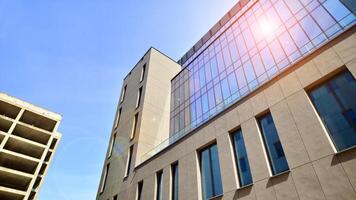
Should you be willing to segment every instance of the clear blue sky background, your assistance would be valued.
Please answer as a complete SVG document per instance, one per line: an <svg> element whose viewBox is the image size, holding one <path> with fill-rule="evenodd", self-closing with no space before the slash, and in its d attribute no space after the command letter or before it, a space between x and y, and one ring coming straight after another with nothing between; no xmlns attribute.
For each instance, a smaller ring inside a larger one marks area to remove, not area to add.
<svg viewBox="0 0 356 200"><path fill-rule="evenodd" d="M59 131L64 135L41 190L39 200L94 200L95 198L118 98L123 78L151 45L177 60L235 4L237 0L108 0L0 0L0 91L62 114L63 118Z"/></svg>

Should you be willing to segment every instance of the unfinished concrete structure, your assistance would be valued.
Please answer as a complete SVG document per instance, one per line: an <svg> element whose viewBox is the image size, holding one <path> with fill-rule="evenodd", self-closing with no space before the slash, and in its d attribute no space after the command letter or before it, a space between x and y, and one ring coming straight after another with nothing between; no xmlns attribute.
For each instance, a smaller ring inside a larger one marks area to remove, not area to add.
<svg viewBox="0 0 356 200"><path fill-rule="evenodd" d="M61 118L61 116L23 101L19 99L0 93L0 200L31 200L36 199L42 183L46 175L48 167L51 162L61 136L57 131Z"/></svg>
<svg viewBox="0 0 356 200"><path fill-rule="evenodd" d="M356 199L356 69L356 29L355 2L351 0L244 0L239 2L178 61L183 68L171 81L167 80L166 85L170 84L171 104L169 117L170 129L156 135L157 126L152 125L153 129L138 133L140 137L147 137L150 147L158 143L153 149L145 148L137 154L134 146L127 145L132 128L116 132L121 136L114 140L120 144L117 149L118 160L106 159L97 197L98 200L163 200L252 199L263 200L290 199L351 200ZM140 146L141 139L137 139L135 145ZM112 142L108 150L108 156L112 151ZM150 120L154 118L141 118L141 120ZM119 174L119 167L125 172ZM130 120L123 116L122 121ZM130 126L130 122L121 126ZM166 69L162 67L157 73ZM132 89L123 88L127 92ZM132 93L137 93L137 88ZM145 112L145 107L140 111Z"/></svg>

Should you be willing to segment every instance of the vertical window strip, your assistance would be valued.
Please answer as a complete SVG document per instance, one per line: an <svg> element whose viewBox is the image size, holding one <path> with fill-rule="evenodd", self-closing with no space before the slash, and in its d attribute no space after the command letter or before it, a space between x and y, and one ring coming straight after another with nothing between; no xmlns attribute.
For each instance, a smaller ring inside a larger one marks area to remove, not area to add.
<svg viewBox="0 0 356 200"><path fill-rule="evenodd" d="M133 120L133 124L132 131L130 136L130 140L134 139L136 132L138 120L138 117L139 113L136 113Z"/></svg>
<svg viewBox="0 0 356 200"><path fill-rule="evenodd" d="M178 200L179 198L179 172L178 163L179 162L175 163L171 166L172 178L172 191L171 196L172 194L171 199L174 200Z"/></svg>
<svg viewBox="0 0 356 200"><path fill-rule="evenodd" d="M258 119L259 126L263 141L265 149L266 150L270 168L273 176L274 175L279 174L285 171L289 170L289 167L278 135L271 113L268 112L268 113Z"/></svg>
<svg viewBox="0 0 356 200"><path fill-rule="evenodd" d="M123 102L126 94L127 86L126 84L123 89L121 97L120 102Z"/></svg>
<svg viewBox="0 0 356 200"><path fill-rule="evenodd" d="M133 144L129 149L127 161L126 168L125 177L127 177L129 175L132 161L133 148L134 146Z"/></svg>
<svg viewBox="0 0 356 200"><path fill-rule="evenodd" d="M163 171L160 171L156 173L156 200L162 200L162 185Z"/></svg>
<svg viewBox="0 0 356 200"><path fill-rule="evenodd" d="M137 186L137 199L135 200L142 200L142 196L143 184L143 180L139 182Z"/></svg>
<svg viewBox="0 0 356 200"><path fill-rule="evenodd" d="M108 175L109 171L110 163L108 163L105 168L105 169L102 181L100 192L103 193L105 189Z"/></svg>
<svg viewBox="0 0 356 200"><path fill-rule="evenodd" d="M110 143L109 152L109 157L111 157L111 155L112 155L115 144L116 137L116 133L114 134L113 135Z"/></svg>
<svg viewBox="0 0 356 200"><path fill-rule="evenodd" d="M137 109L140 105L141 101L142 96L141 98L142 94L142 87L140 87L138 93L136 105L136 107Z"/></svg>
<svg viewBox="0 0 356 200"><path fill-rule="evenodd" d="M144 80L146 68L146 64L144 64L141 70L140 82L142 82Z"/></svg>
<svg viewBox="0 0 356 200"><path fill-rule="evenodd" d="M232 141L234 149L234 153L235 161L237 169L239 182L239 186L242 187L247 185L252 184L252 177L251 173L247 154L246 149L244 142L243 135L241 129L236 130L231 136Z"/></svg>
<svg viewBox="0 0 356 200"><path fill-rule="evenodd" d="M122 108L120 108L116 116L115 123L115 127L114 128L116 129L118 127L121 116Z"/></svg>

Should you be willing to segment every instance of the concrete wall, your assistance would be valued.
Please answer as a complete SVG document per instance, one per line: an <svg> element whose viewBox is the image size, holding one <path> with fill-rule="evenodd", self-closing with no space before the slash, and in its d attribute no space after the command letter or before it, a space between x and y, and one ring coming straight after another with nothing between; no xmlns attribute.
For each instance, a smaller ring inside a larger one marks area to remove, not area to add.
<svg viewBox="0 0 356 200"><path fill-rule="evenodd" d="M105 162L103 166L103 170L98 192L97 199L110 199L121 190L131 190L130 186L135 175L132 171L137 164L139 164L142 156L165 139L168 138L169 132L170 84L170 80L182 69L179 65L169 58L152 47L147 52L126 77L123 82L122 89L127 86L124 100L118 104L116 119L118 115L120 107L121 113L119 122L117 127L115 127L115 118ZM125 177L126 165L128 157L128 150L133 144L133 150L131 166L129 176ZM104 192L100 194L100 189L103 182L104 171L108 162L110 166ZM138 112L138 119L136 128L135 137L131 138L133 128L134 118ZM141 105L136 108L138 92L142 86ZM114 135L116 135L112 155L109 155L110 147ZM140 82L142 68L146 63L146 67L144 79ZM118 199L131 199L130 193L125 193L124 196ZM136 188L132 189L133 196L135 194ZM121 91L119 101L121 99Z"/></svg>
<svg viewBox="0 0 356 200"><path fill-rule="evenodd" d="M152 158L136 168L134 177L130 180L130 184L120 189L119 199L134 199L138 182L143 180L143 199L148 200L154 199L155 185L155 173L163 168L163 189L164 199L169 199L171 177L169 168L172 163L179 161L179 191L180 199L201 199L200 176L196 150L213 141L217 142L219 154L224 194L220 199L256 199L260 200L277 199L302 199L352 200L356 198L356 148L336 154L324 128L306 93L306 89L343 69L348 69L356 78L356 36L354 28L323 47L301 62L254 92L228 110L211 120L201 128L195 131L182 140ZM268 165L261 141L255 117L266 110L270 110L276 126L290 169L287 173L274 177L270 176ZM249 187L237 189L238 183L229 134L235 127L241 127L244 138L254 183Z"/></svg>

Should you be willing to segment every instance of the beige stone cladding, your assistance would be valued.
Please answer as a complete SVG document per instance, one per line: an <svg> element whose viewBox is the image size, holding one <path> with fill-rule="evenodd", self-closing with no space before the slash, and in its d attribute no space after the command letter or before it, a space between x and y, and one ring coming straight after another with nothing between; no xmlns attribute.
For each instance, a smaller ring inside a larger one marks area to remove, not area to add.
<svg viewBox="0 0 356 200"><path fill-rule="evenodd" d="M61 138L61 134L57 130L62 117L55 113L46 110L6 94L0 92L0 200L30 200L37 199L41 186Z"/></svg>
<svg viewBox="0 0 356 200"><path fill-rule="evenodd" d="M307 94L308 89L317 84L343 70L349 70L356 78L356 40L355 27L335 39L263 86L182 139L138 166L134 170L134 175L124 187L119 187L118 199L128 199L136 200L137 194L137 183L143 181L142 196L144 200L151 200L155 199L156 183L155 173L163 169L163 199L170 199L172 179L170 168L171 164L178 161L179 165L179 199L189 200L202 199L201 192L199 162L197 156L197 150L212 142L216 142L218 147L223 188L223 196L216 199L248 199L267 200L272 199L287 200L291 199L310 200L352 200L356 199L356 148L341 152L336 152ZM290 170L285 173L271 177L255 117L270 110L286 156ZM245 142L253 179L253 185L239 189L229 133L237 127L241 127Z"/></svg>
<svg viewBox="0 0 356 200"><path fill-rule="evenodd" d="M119 199L133 199L132 194L135 194L135 189L130 188L133 178L137 175L133 168L140 163L143 156L169 136L169 121L171 86L171 79L181 70L181 66L154 48L150 48L124 79L117 110L113 126L109 145L103 168L103 171L97 196L97 199L111 199L122 190L132 190L132 192L121 194ZM109 170L105 179L105 170L109 163ZM143 189L149 193L147 186ZM138 95L140 98L138 105ZM130 167L128 165L130 158ZM129 152L131 147L132 153Z"/></svg>

